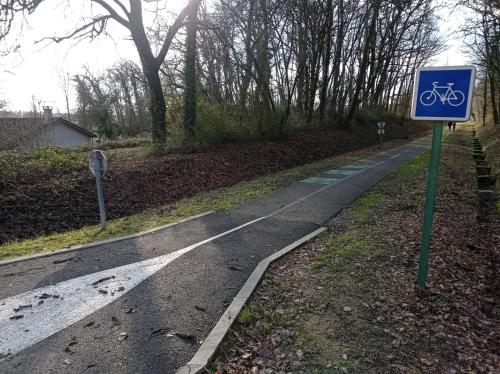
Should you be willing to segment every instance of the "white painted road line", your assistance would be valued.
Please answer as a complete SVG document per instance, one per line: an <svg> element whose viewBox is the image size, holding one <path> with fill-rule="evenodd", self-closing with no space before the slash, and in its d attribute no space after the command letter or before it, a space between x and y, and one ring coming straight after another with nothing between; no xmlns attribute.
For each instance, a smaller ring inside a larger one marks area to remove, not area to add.
<svg viewBox="0 0 500 374"><path fill-rule="evenodd" d="M15 354L45 339L102 308L119 298L146 279L160 270L179 257L200 246L260 221L273 216L336 185L331 183L277 210L266 216L258 218L172 253L64 281L54 285L43 287L4 299L0 301L0 357L11 354ZM368 170L377 167L386 161L381 161L344 178L338 182L342 182ZM26 306L17 312L13 310Z"/></svg>
<svg viewBox="0 0 500 374"><path fill-rule="evenodd" d="M117 299L149 277L182 255L202 245L241 229L266 218L260 217L234 228L169 254L83 276L40 288L7 298L0 301L0 362L7 354L15 354L35 344L93 313ZM17 313L13 310L21 308Z"/></svg>
<svg viewBox="0 0 500 374"><path fill-rule="evenodd" d="M2 334L0 338L0 357L4 355L15 354L45 339L102 308L114 301L182 255L204 244L270 217L315 195L333 186L327 185L285 206L266 216L261 217L172 253L110 269L61 282L57 284L40 288L7 298L0 301L0 330ZM342 179L343 181L383 163L379 162ZM14 309L30 305L16 313ZM22 318L14 319L20 314ZM95 284L102 279L107 280ZM56 295L56 298L47 295Z"/></svg>
<svg viewBox="0 0 500 374"><path fill-rule="evenodd" d="M322 227L313 232L295 241L284 248L262 260L259 263L217 323L191 360L183 367L177 370L176 374L199 374L205 372L204 368L215 353L233 323L248 299L255 289L266 270L272 262L312 239L327 229Z"/></svg>
<svg viewBox="0 0 500 374"><path fill-rule="evenodd" d="M401 156L401 153L394 155L390 157L390 159L394 159Z"/></svg>

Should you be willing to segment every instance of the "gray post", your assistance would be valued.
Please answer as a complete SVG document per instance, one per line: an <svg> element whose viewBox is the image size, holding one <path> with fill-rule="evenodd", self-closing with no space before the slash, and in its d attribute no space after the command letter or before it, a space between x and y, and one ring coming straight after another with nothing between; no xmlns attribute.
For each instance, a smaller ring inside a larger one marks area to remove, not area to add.
<svg viewBox="0 0 500 374"><path fill-rule="evenodd" d="M96 186L97 190L98 200L100 219L100 224L101 228L106 228L106 217L104 199L103 189L102 182L102 178L101 176L104 169L103 159L100 153L97 157L98 161L98 166L99 170L96 174Z"/></svg>
<svg viewBox="0 0 500 374"><path fill-rule="evenodd" d="M103 187L102 178L106 172L107 169L106 160L103 152L99 150L94 150L91 154L89 165L92 172L96 179L96 187L97 191L98 201L100 220L100 225L103 230L106 226L106 217L104 199Z"/></svg>

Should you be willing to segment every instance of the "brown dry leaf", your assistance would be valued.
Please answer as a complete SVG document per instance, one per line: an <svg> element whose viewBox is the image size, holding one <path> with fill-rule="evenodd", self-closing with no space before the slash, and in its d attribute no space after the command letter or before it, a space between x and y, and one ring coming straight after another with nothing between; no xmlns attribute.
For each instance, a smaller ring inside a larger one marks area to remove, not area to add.
<svg viewBox="0 0 500 374"><path fill-rule="evenodd" d="M427 366L432 366L433 364L433 363L430 359L423 357L421 359L420 357L420 362Z"/></svg>

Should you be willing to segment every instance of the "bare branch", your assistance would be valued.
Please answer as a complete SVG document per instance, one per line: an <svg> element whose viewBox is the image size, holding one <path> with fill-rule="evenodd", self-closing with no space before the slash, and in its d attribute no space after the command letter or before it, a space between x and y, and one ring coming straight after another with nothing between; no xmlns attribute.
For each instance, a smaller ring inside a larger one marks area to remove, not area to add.
<svg viewBox="0 0 500 374"><path fill-rule="evenodd" d="M88 22L82 26L77 28L73 32L69 34L64 36L60 36L46 37L39 40L35 41L35 43L39 43L46 40L50 40L58 43L73 38L82 39L86 38L93 39L105 32L105 30L108 20L113 18L109 15L101 15L93 18Z"/></svg>

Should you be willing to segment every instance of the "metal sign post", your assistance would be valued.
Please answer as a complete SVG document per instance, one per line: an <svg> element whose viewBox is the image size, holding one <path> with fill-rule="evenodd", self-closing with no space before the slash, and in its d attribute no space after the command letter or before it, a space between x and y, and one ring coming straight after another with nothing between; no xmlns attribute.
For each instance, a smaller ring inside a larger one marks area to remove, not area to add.
<svg viewBox="0 0 500 374"><path fill-rule="evenodd" d="M427 276L431 236L435 202L437 187L442 136L443 127L443 123L435 123L433 129L433 133L431 153L427 185L427 190L425 208L420 257L417 283L422 287L425 286Z"/></svg>
<svg viewBox="0 0 500 374"><path fill-rule="evenodd" d="M378 129L379 141L379 148L381 147L382 141L382 135L384 135L385 131L384 126L385 128L386 123L384 122L378 122L377 125Z"/></svg>
<svg viewBox="0 0 500 374"><path fill-rule="evenodd" d="M106 228L106 216L104 200L104 196L102 182L102 178L105 174L107 170L107 161L104 152L100 150L92 150L89 162L89 167L92 173L96 179L96 185L98 200L100 220L100 224L101 228Z"/></svg>
<svg viewBox="0 0 500 374"><path fill-rule="evenodd" d="M467 121L470 115L470 111L476 70L474 66L459 66L457 67L422 67L417 70L414 85L411 118L415 120L434 120L439 121L434 124L431 154L429 168L421 247L417 281L420 287L425 287L427 277L433 218L437 188L443 126L443 121Z"/></svg>

